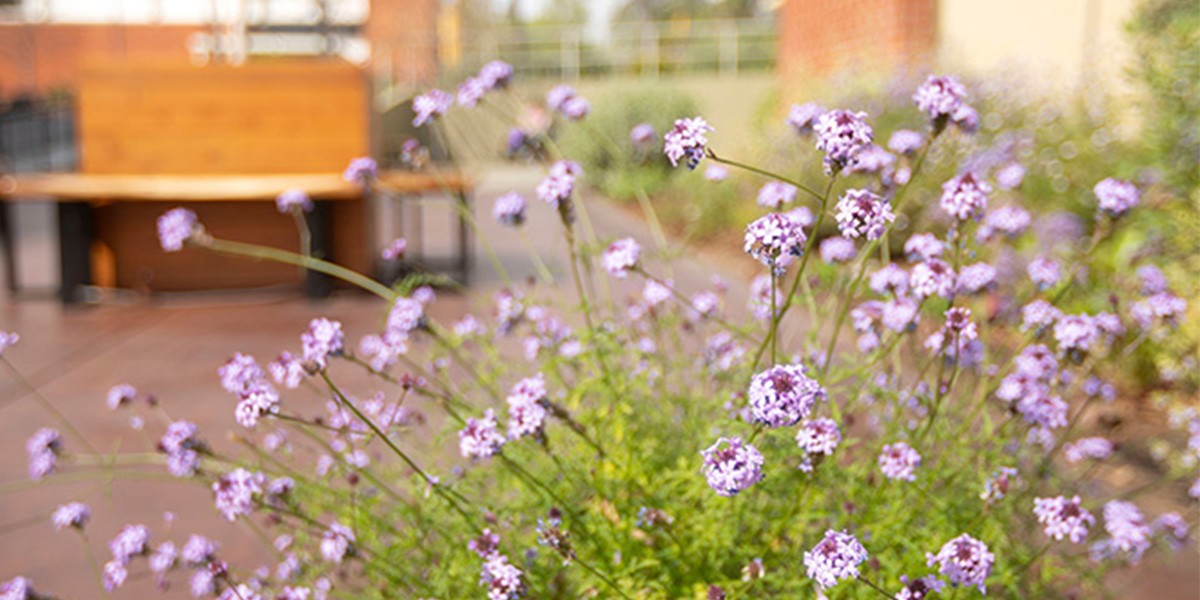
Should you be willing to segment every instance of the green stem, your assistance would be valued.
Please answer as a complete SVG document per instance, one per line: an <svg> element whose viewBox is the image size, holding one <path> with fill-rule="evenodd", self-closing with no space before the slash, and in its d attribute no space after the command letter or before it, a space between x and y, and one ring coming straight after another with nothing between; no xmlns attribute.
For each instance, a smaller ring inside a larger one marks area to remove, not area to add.
<svg viewBox="0 0 1200 600"><path fill-rule="evenodd" d="M98 454L95 448L79 430L74 427L67 417L45 398L37 388L4 356L0 354L0 360L23 387L25 387L38 404L56 420L63 429L91 453Z"/></svg>
<svg viewBox="0 0 1200 600"><path fill-rule="evenodd" d="M793 179L785 177L779 174L743 163L729 159L720 157L708 148L708 158L716 162L745 170L774 179L790 184L807 193L816 199L821 200L823 196L811 188Z"/></svg>
<svg viewBox="0 0 1200 600"><path fill-rule="evenodd" d="M302 267L343 280L390 302L395 299L395 293L388 287L366 276L331 262L275 248L240 242L212 238L196 242L199 246L218 252L263 260L268 260Z"/></svg>

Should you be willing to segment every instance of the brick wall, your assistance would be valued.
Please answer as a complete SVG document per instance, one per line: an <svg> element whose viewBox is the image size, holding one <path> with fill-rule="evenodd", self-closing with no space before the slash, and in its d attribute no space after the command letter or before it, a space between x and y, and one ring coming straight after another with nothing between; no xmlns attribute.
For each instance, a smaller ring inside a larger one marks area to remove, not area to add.
<svg viewBox="0 0 1200 600"><path fill-rule="evenodd" d="M82 68L89 63L111 63L119 60L187 63L189 59L188 42L192 35L207 30L199 25L43 24L0 24L0 100L23 95L42 95L51 90L75 88Z"/></svg>
<svg viewBox="0 0 1200 600"><path fill-rule="evenodd" d="M390 78L395 82L424 83L433 79L437 73L437 36L438 0L370 0L370 14L365 31L372 50L372 61L377 73L390 69Z"/></svg>
<svg viewBox="0 0 1200 600"><path fill-rule="evenodd" d="M937 35L937 0L786 0L779 12L778 69L782 78L825 76L844 68L884 71L900 67L924 64L933 59Z"/></svg>

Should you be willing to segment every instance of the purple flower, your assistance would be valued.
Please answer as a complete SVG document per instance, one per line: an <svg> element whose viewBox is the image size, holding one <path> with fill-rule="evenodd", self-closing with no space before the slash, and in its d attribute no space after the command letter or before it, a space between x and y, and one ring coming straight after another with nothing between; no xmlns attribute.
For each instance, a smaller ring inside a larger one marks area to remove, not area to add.
<svg viewBox="0 0 1200 600"><path fill-rule="evenodd" d="M1162 535L1172 549L1177 551L1181 549L1188 540L1189 531L1190 527L1180 514L1174 512L1170 512L1161 515L1155 520L1153 525L1152 530L1156 535Z"/></svg>
<svg viewBox="0 0 1200 600"><path fill-rule="evenodd" d="M906 242L904 248L905 254L910 260L919 261L927 261L939 257L943 254L945 246L934 234L924 233L911 235Z"/></svg>
<svg viewBox="0 0 1200 600"><path fill-rule="evenodd" d="M261 495L267 478L261 473L252 473L240 467L228 473L212 484L217 510L231 522L235 521L238 516L251 514L254 509L254 498Z"/></svg>
<svg viewBox="0 0 1200 600"><path fill-rule="evenodd" d="M994 232L998 232L1010 238L1020 235L1030 225L1031 217L1028 211L1018 206L1010 205L1001 207L993 211L989 211L984 217L983 224L979 231L980 241L986 241L992 238Z"/></svg>
<svg viewBox="0 0 1200 600"><path fill-rule="evenodd" d="M158 447L161 451L168 455L168 470L177 477L188 477L194 474L199 464L199 455L195 450L203 445L196 437L197 427L194 423L186 421L175 421L170 424L159 442Z"/></svg>
<svg viewBox="0 0 1200 600"><path fill-rule="evenodd" d="M508 438L513 439L529 435L540 435L548 412L546 405L547 394L543 375L539 373L534 377L523 379L513 386L506 400L509 406Z"/></svg>
<svg viewBox="0 0 1200 600"><path fill-rule="evenodd" d="M778 213L770 213L757 219L748 225L744 238L744 251L757 260L772 269L781 272L802 254L807 237L801 227L789 218Z"/></svg>
<svg viewBox="0 0 1200 600"><path fill-rule="evenodd" d="M1086 537L1090 526L1094 523L1095 519L1086 509L1082 508L1080 496L1075 496L1069 500L1063 496L1040 498L1034 498L1034 512L1039 523L1044 524L1044 531L1047 536L1060 541L1065 537L1073 543L1081 543Z"/></svg>
<svg viewBox="0 0 1200 600"><path fill-rule="evenodd" d="M276 199L276 204L277 208L280 213L289 213L294 210L298 210L302 212L310 212L314 207L313 202L304 190L292 188L284 191L279 194Z"/></svg>
<svg viewBox="0 0 1200 600"><path fill-rule="evenodd" d="M1098 201L1098 206L1101 211L1116 219L1138 205L1140 198L1140 191L1130 182L1113 178L1107 178L1096 184L1093 191Z"/></svg>
<svg viewBox="0 0 1200 600"><path fill-rule="evenodd" d="M918 109L925 113L932 120L952 118L964 104L967 92L964 86L951 76L931 76L915 92L913 99Z"/></svg>
<svg viewBox="0 0 1200 600"><path fill-rule="evenodd" d="M895 162L895 157L880 146L873 143L860 149L854 162L847 167L850 173L870 173L879 174L886 184L891 178L893 166Z"/></svg>
<svg viewBox="0 0 1200 600"><path fill-rule="evenodd" d="M941 592L945 586L944 582L933 575L915 579L910 579L906 576L901 576L901 582L905 585L895 596L895 600L924 600L931 594L935 592Z"/></svg>
<svg viewBox="0 0 1200 600"><path fill-rule="evenodd" d="M500 540L500 536L489 529L491 528L485 528L480 536L469 541L468 548L477 554L482 558L488 558L494 555L498 552Z"/></svg>
<svg viewBox="0 0 1200 600"><path fill-rule="evenodd" d="M907 331L910 327L914 328L919 316L919 302L911 298L897 298L884 303L882 309L881 322L884 327L897 333Z"/></svg>
<svg viewBox="0 0 1200 600"><path fill-rule="evenodd" d="M927 298L933 296L950 297L954 291L956 276L952 268L946 263L938 259L930 259L914 265L910 278L910 288L913 294L920 298Z"/></svg>
<svg viewBox="0 0 1200 600"><path fill-rule="evenodd" d="M56 430L49 428L41 428L32 436L28 440L26 446L28 458L28 472L32 480L38 480L52 473L56 466L62 443L60 434Z"/></svg>
<svg viewBox="0 0 1200 600"><path fill-rule="evenodd" d="M72 502L67 504L59 506L52 514L52 522L56 529L60 530L70 527L79 529L83 529L91 516L91 510L87 505L77 502Z"/></svg>
<svg viewBox="0 0 1200 600"><path fill-rule="evenodd" d="M381 257L387 261L393 261L403 257L407 249L407 242L405 238L401 237L395 239L382 249L380 253Z"/></svg>
<svg viewBox="0 0 1200 600"><path fill-rule="evenodd" d="M844 531L827 530L822 540L810 551L804 553L803 558L808 577L814 580L819 588L823 590L835 586L840 580L853 579L859 577L859 566L868 559L868 553L855 536Z"/></svg>
<svg viewBox="0 0 1200 600"><path fill-rule="evenodd" d="M497 222L507 226L514 227L522 225L525 221L527 204L523 196L515 192L509 192L495 198L493 209L493 216Z"/></svg>
<svg viewBox="0 0 1200 600"><path fill-rule="evenodd" d="M344 338L341 323L324 318L314 318L310 323L307 330L301 336L302 347L304 360L316 364L318 368L324 368L329 357L342 355L344 347Z"/></svg>
<svg viewBox="0 0 1200 600"><path fill-rule="evenodd" d="M201 535L196 534L192 534L182 549L180 555L181 559L187 564L191 566L199 566L204 565L211 561L216 552L217 547L215 543Z"/></svg>
<svg viewBox="0 0 1200 600"><path fill-rule="evenodd" d="M745 356L745 349L734 341L733 335L726 331L720 331L706 339L703 357L704 362L713 373L724 373L733 368Z"/></svg>
<svg viewBox="0 0 1200 600"><path fill-rule="evenodd" d="M280 354L275 361L268 365L268 369L276 383L284 386L289 389L294 389L298 387L305 373L303 366L300 360L289 352L284 351Z"/></svg>
<svg viewBox="0 0 1200 600"><path fill-rule="evenodd" d="M1133 503L1117 500L1107 502L1103 509L1106 531L1110 537L1093 545L1091 551L1093 559L1100 560L1114 556L1124 557L1132 564L1139 562L1144 552L1152 546L1150 540L1151 532L1140 510Z"/></svg>
<svg viewBox="0 0 1200 600"><path fill-rule="evenodd" d="M1187 308L1187 301L1168 292L1160 292L1134 304L1130 308L1130 314L1134 321L1144 329L1149 329L1159 322L1170 324L1177 323L1185 313Z"/></svg>
<svg viewBox="0 0 1200 600"><path fill-rule="evenodd" d="M978 113L973 107L966 105L961 105L954 113L951 117L952 122L964 133L973 133L978 130L979 122L979 117Z"/></svg>
<svg viewBox="0 0 1200 600"><path fill-rule="evenodd" d="M150 555L148 563L151 571L157 575L160 582L163 582L163 576L176 564L178 556L175 546L172 542L167 541L159 545Z"/></svg>
<svg viewBox="0 0 1200 600"><path fill-rule="evenodd" d="M1001 467L985 481L984 490L981 494L981 499L989 503L1002 499L1007 495L1010 489L1020 481L1017 469L1009 467Z"/></svg>
<svg viewBox="0 0 1200 600"><path fill-rule="evenodd" d="M873 142L873 132L865 120L868 115L864 112L852 112L844 110L832 110L819 117L814 126L814 130L817 134L816 148L826 154L824 161L826 172L831 173L839 171L854 162L859 151Z"/></svg>
<svg viewBox="0 0 1200 600"><path fill-rule="evenodd" d="M915 131L902 129L895 131L889 139L888 144L889 149L899 154L914 154L924 143L924 139L921 133Z"/></svg>
<svg viewBox="0 0 1200 600"><path fill-rule="evenodd" d="M1053 429L1066 426L1069 407L1060 397L1051 395L1043 390L1030 390L1034 392L1019 399L1016 406L1017 410L1025 420L1046 430Z"/></svg>
<svg viewBox="0 0 1200 600"><path fill-rule="evenodd" d="M536 192L539 199L557 208L561 207L564 202L569 202L575 186L575 175L567 169L552 170L551 174L537 185Z"/></svg>
<svg viewBox="0 0 1200 600"><path fill-rule="evenodd" d="M1043 300L1034 300L1022 308L1022 323L1021 330L1041 330L1052 325L1062 317L1061 311L1049 303Z"/></svg>
<svg viewBox="0 0 1200 600"><path fill-rule="evenodd" d="M547 92L545 97L547 106L551 111L561 111L568 100L575 97L577 93L573 87L566 85L558 85Z"/></svg>
<svg viewBox="0 0 1200 600"><path fill-rule="evenodd" d="M587 99L580 96L573 96L565 101L562 105L561 112L564 116L570 120L577 121L582 119L588 115L590 111L590 103Z"/></svg>
<svg viewBox="0 0 1200 600"><path fill-rule="evenodd" d="M706 166L704 174L705 179L715 182L718 182L726 180L728 176L728 169L723 165L716 163L711 163Z"/></svg>
<svg viewBox="0 0 1200 600"><path fill-rule="evenodd" d="M1014 162L1004 166L996 173L996 181L1000 188L1004 190L1011 190L1020 186L1023 181L1026 171L1022 165Z"/></svg>
<svg viewBox="0 0 1200 600"><path fill-rule="evenodd" d="M341 563L346 555L353 552L353 545L356 541L356 536L351 529L334 521L329 527L320 543L320 552L325 561L335 563Z"/></svg>
<svg viewBox="0 0 1200 600"><path fill-rule="evenodd" d="M811 227L815 221L811 210L805 206L800 206L784 214L802 228Z"/></svg>
<svg viewBox="0 0 1200 600"><path fill-rule="evenodd" d="M884 475L889 479L915 481L914 469L921 464L921 457L917 451L904 442L897 442L883 446L878 462Z"/></svg>
<svg viewBox="0 0 1200 600"><path fill-rule="evenodd" d="M909 275L905 270L894 263L889 263L870 275L869 286L872 291L882 295L890 293L895 296L900 296L907 292L909 285Z"/></svg>
<svg viewBox="0 0 1200 600"><path fill-rule="evenodd" d="M1060 354L1075 353L1086 353L1099 338L1100 333L1094 321L1089 315L1082 314L1078 315L1067 315L1059 318L1054 327L1053 332Z"/></svg>
<svg viewBox="0 0 1200 600"><path fill-rule="evenodd" d="M525 595L526 589L522 571L509 563L507 558L499 553L495 553L486 558L481 572L481 584L488 589L488 600L515 600Z"/></svg>
<svg viewBox="0 0 1200 600"><path fill-rule="evenodd" d="M773 427L790 426L808 417L815 403L826 398L826 391L814 380L805 375L803 365L777 365L752 376L748 394L749 403L754 421Z"/></svg>
<svg viewBox="0 0 1200 600"><path fill-rule="evenodd" d="M459 87L457 93L457 103L464 108L473 108L479 101L489 90L488 82L478 77L468 77Z"/></svg>
<svg viewBox="0 0 1200 600"><path fill-rule="evenodd" d="M527 144L531 137L524 131L518 128L513 128L509 130L506 139L506 155L511 158L518 154Z"/></svg>
<svg viewBox="0 0 1200 600"><path fill-rule="evenodd" d="M478 77L489 90L506 87L511 81L513 74L513 67L508 63L498 60L493 60L484 65L479 72Z"/></svg>
<svg viewBox="0 0 1200 600"><path fill-rule="evenodd" d="M886 231L887 224L895 220L895 216L892 212L890 203L867 190L850 189L842 196L837 205L837 221L839 230L844 237L853 238L864 237L868 240L876 240Z"/></svg>
<svg viewBox="0 0 1200 600"><path fill-rule="evenodd" d="M772 317L772 309L773 303L776 310L780 310L785 300L782 292L777 285L772 290L771 279L770 275L758 275L751 283L748 305L756 319L765 320ZM774 296L774 302L772 298L772 291Z"/></svg>
<svg viewBox="0 0 1200 600"><path fill-rule="evenodd" d="M109 389L106 398L106 404L110 410L116 410L123 405L133 401L137 395L137 390L132 385L126 384L119 384Z"/></svg>
<svg viewBox="0 0 1200 600"><path fill-rule="evenodd" d="M412 108L415 114L412 125L419 128L437 116L445 115L452 105L455 99L451 94L438 89L433 89L426 93L415 97L412 104Z"/></svg>
<svg viewBox="0 0 1200 600"><path fill-rule="evenodd" d="M102 582L106 590L110 592L123 585L127 578L128 574L125 565L118 561L114 560L107 562L103 567L102 574Z"/></svg>
<svg viewBox="0 0 1200 600"><path fill-rule="evenodd" d="M39 597L33 592L31 583L28 579L19 576L0 584L0 599L5 600L34 600Z"/></svg>
<svg viewBox="0 0 1200 600"><path fill-rule="evenodd" d="M966 172L943 184L943 193L940 200L940 206L947 213L960 221L980 217L987 208L988 200L988 194L992 188L984 181L971 172Z"/></svg>
<svg viewBox="0 0 1200 600"><path fill-rule="evenodd" d="M468 418L465 427L458 432L460 451L464 457L473 459L488 458L498 453L505 441L504 436L499 433L497 421L493 409L487 409L481 419Z"/></svg>
<svg viewBox="0 0 1200 600"><path fill-rule="evenodd" d="M145 525L137 524L128 524L108 544L114 561L122 565L126 565L132 557L146 554L149 537L149 530Z"/></svg>
<svg viewBox="0 0 1200 600"><path fill-rule="evenodd" d="M359 157L351 160L343 174L343 179L350 183L365 186L378 177L378 166L375 160L370 157Z"/></svg>
<svg viewBox="0 0 1200 600"><path fill-rule="evenodd" d="M957 278L957 288L960 293L971 294L977 293L991 286L995 281L997 273L995 268L986 263L981 262L966 266L961 269Z"/></svg>
<svg viewBox="0 0 1200 600"><path fill-rule="evenodd" d="M787 116L787 122L799 135L804 136L812 133L817 119L827 111L823 107L812 102L799 105L792 105Z"/></svg>
<svg viewBox="0 0 1200 600"><path fill-rule="evenodd" d="M632 128L630 132L630 140L635 146L644 147L651 143L657 135L653 126L649 123L640 123Z"/></svg>
<svg viewBox="0 0 1200 600"><path fill-rule="evenodd" d="M1166 277L1157 266L1151 264L1147 264L1138 267L1136 273L1141 285L1141 294L1148 296L1164 292L1168 290L1168 283Z"/></svg>
<svg viewBox="0 0 1200 600"><path fill-rule="evenodd" d="M694 169L703 157L708 143L706 133L714 130L703 118L698 117L677 119L672 130L664 135L664 152L673 166L677 166L680 159L686 158L686 163L689 169Z"/></svg>
<svg viewBox="0 0 1200 600"><path fill-rule="evenodd" d="M1054 286L1058 283L1062 276L1059 264L1053 260L1040 256L1033 259L1027 267L1027 272L1031 280L1040 290L1044 290Z"/></svg>
<svg viewBox="0 0 1200 600"><path fill-rule="evenodd" d="M799 468L805 472L811 472L813 468L812 461L813 456L821 457L831 455L842 439L837 423L827 417L810 420L806 420L801 423L795 438L798 446L806 455Z"/></svg>
<svg viewBox="0 0 1200 600"><path fill-rule="evenodd" d="M948 578L952 584L959 585L977 586L981 593L986 593L985 582L990 573L995 561L995 556L989 550L986 544L965 533L943 545L937 555L927 554L927 562L929 566L938 565L940 573Z"/></svg>
<svg viewBox="0 0 1200 600"><path fill-rule="evenodd" d="M785 204L789 204L795 201L797 194L797 188L790 184L778 181L770 181L763 185L758 192L757 202L760 206L774 210L780 210Z"/></svg>
<svg viewBox="0 0 1200 600"><path fill-rule="evenodd" d="M818 251L823 261L830 264L847 262L853 259L857 253L857 248L852 240L839 236L832 236L825 239L820 243Z"/></svg>
<svg viewBox="0 0 1200 600"><path fill-rule="evenodd" d="M704 459L703 471L709 485L719 496L732 497L762 479L763 457L755 447L745 443L738 437L726 438L722 437L712 446L702 452Z"/></svg>
<svg viewBox="0 0 1200 600"><path fill-rule="evenodd" d="M234 394L240 394L248 388L265 380L266 374L252 356L237 353L218 369L218 374L224 389Z"/></svg>
<svg viewBox="0 0 1200 600"><path fill-rule="evenodd" d="M606 249L602 257L603 268L612 276L621 279L626 278L628 272L637 266L640 256L640 246L633 238L623 238L615 241Z"/></svg>
<svg viewBox="0 0 1200 600"><path fill-rule="evenodd" d="M174 208L157 218L157 230L161 246L165 252L175 252L181 250L185 242L191 239L200 227L196 213L190 210L182 208Z"/></svg>
<svg viewBox="0 0 1200 600"><path fill-rule="evenodd" d="M0 331L0 355L2 355L6 349L13 346L19 342L20 338L19 334L12 332L8 332Z"/></svg>

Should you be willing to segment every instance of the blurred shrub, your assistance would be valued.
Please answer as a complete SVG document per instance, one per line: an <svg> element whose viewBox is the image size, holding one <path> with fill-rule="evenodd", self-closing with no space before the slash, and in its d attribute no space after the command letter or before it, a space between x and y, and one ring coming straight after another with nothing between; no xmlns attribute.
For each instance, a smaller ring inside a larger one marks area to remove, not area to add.
<svg viewBox="0 0 1200 600"><path fill-rule="evenodd" d="M697 113L697 103L687 94L679 90L657 86L647 86L622 91L594 99L591 115L577 127L566 128L559 142L564 155L571 157L582 165L590 183L612 197L626 199L634 197L640 192L653 193L661 189L674 172L661 152L661 136L671 129L676 118ZM643 123L650 123L658 136L643 149L635 148L629 134L632 128Z"/></svg>

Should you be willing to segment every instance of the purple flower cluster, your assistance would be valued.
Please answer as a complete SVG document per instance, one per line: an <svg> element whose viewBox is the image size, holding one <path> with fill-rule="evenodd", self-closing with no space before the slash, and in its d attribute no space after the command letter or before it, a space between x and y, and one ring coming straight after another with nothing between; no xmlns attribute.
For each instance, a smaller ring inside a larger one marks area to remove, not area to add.
<svg viewBox="0 0 1200 600"><path fill-rule="evenodd" d="M235 521L238 516L249 515L254 511L254 499L261 495L267 482L266 478L261 472L251 472L239 467L223 476L212 484L217 510L223 514L228 521Z"/></svg>
<svg viewBox="0 0 1200 600"><path fill-rule="evenodd" d="M924 137L918 132L910 130L901 129L893 132L888 142L888 148L894 152L899 154L908 155L916 153L924 143Z"/></svg>
<svg viewBox="0 0 1200 600"><path fill-rule="evenodd" d="M931 258L915 265L912 270L910 277L910 290L917 297L922 299L937 296L948 298L952 296L955 290L956 274L949 264L939 259Z"/></svg>
<svg viewBox="0 0 1200 600"><path fill-rule="evenodd" d="M1052 287L1060 281L1062 274L1059 264L1055 261L1045 257L1040 256L1033 259L1027 266L1027 273L1032 281L1041 291Z"/></svg>
<svg viewBox="0 0 1200 600"><path fill-rule="evenodd" d="M808 417L817 401L826 399L826 391L814 380L806 375L803 365L777 365L754 375L751 381L748 393L749 404L754 421L772 427L791 426Z"/></svg>
<svg viewBox="0 0 1200 600"><path fill-rule="evenodd" d="M714 130L703 118L698 117L677 119L672 130L664 135L664 152L673 166L678 166L680 159L684 159L689 169L695 169L704 155L707 144L707 133Z"/></svg>
<svg viewBox="0 0 1200 600"><path fill-rule="evenodd" d="M1112 500L1103 507L1104 527L1110 537L1094 544L1091 548L1091 555L1094 560L1101 560L1114 557L1121 557L1133 564L1138 563L1145 552L1151 545L1151 531L1139 509L1132 503L1119 500Z"/></svg>
<svg viewBox="0 0 1200 600"><path fill-rule="evenodd" d="M509 563L508 558L498 553L494 553L485 559L481 575L481 583L487 590L489 600L515 600L525 595L526 587L521 570Z"/></svg>
<svg viewBox="0 0 1200 600"><path fill-rule="evenodd" d="M1079 495L1069 499L1063 496L1034 499L1034 512L1039 523L1044 524L1044 531L1046 535L1056 540L1062 540L1065 536L1073 543L1079 544L1086 538L1089 528L1095 521L1094 517L1083 507Z"/></svg>
<svg viewBox="0 0 1200 600"><path fill-rule="evenodd" d="M985 242L991 239L998 233L1008 238L1012 238L1020 235L1028 228L1031 222L1030 213L1022 207L1013 205L1006 205L987 212L977 233L979 240Z"/></svg>
<svg viewBox="0 0 1200 600"><path fill-rule="evenodd" d="M36 481L52 473L57 465L57 460L62 448L61 436L56 430L49 428L41 428L27 440L26 447L28 458L28 472L31 479Z"/></svg>
<svg viewBox="0 0 1200 600"><path fill-rule="evenodd" d="M525 436L536 436L540 435L548 413L546 405L547 397L544 376L540 373L534 377L523 379L513 386L506 400L509 407L508 438L515 439Z"/></svg>
<svg viewBox="0 0 1200 600"><path fill-rule="evenodd" d="M382 249L380 253L382 259L388 261L394 261L403 257L407 250L407 242L406 238L401 237L395 239Z"/></svg>
<svg viewBox="0 0 1200 600"><path fill-rule="evenodd" d="M1101 211L1114 218L1118 218L1139 204L1140 194L1136 186L1127 181L1113 178L1106 178L1095 185L1093 191L1098 201L1098 206Z"/></svg>
<svg viewBox="0 0 1200 600"><path fill-rule="evenodd" d="M199 451L203 449L203 444L196 437L197 427L194 423L186 421L175 421L170 424L158 444L158 449L167 455L167 466L172 475L179 477L189 477L194 475L199 465Z"/></svg>
<svg viewBox="0 0 1200 600"><path fill-rule="evenodd" d="M90 519L91 515L91 510L87 505L77 502L72 502L67 504L59 506L52 514L52 522L57 530L61 530L69 527L79 529L83 529L86 524Z"/></svg>
<svg viewBox="0 0 1200 600"><path fill-rule="evenodd" d="M858 578L859 574L859 566L868 559L868 554L864 547L853 535L843 531L827 530L822 540L809 551L804 553L803 558L808 577L814 580L819 588L824 590L834 586L842 580Z"/></svg>
<svg viewBox="0 0 1200 600"><path fill-rule="evenodd" d="M946 543L936 555L927 554L928 566L938 565L940 573L948 578L951 583L957 585L976 586L982 594L987 592L985 582L990 573L995 561L995 557L986 544L964 533Z"/></svg>
<svg viewBox="0 0 1200 600"><path fill-rule="evenodd" d="M347 182L362 186L367 186L378 177L378 166L375 160L370 157L359 157L351 160L347 167L343 173L343 179Z"/></svg>
<svg viewBox="0 0 1200 600"><path fill-rule="evenodd" d="M919 453L905 442L898 442L884 446L878 459L881 470L887 479L911 481L915 480L914 469L921 464L921 457Z"/></svg>
<svg viewBox="0 0 1200 600"><path fill-rule="evenodd" d="M840 430L836 422L828 418L820 418L811 420L804 420L798 430L795 437L798 447L806 454L799 467L803 472L811 472L813 468L813 459L831 455L842 439Z"/></svg>
<svg viewBox="0 0 1200 600"><path fill-rule="evenodd" d="M786 120L788 124L793 128L798 135L808 135L812 133L817 120L826 112L825 108L812 102L800 105L792 105L789 110Z"/></svg>
<svg viewBox="0 0 1200 600"><path fill-rule="evenodd" d="M307 212L311 212L314 206L313 202L304 190L295 188L285 190L278 195L276 199L276 205L279 212L286 214L294 211Z"/></svg>
<svg viewBox="0 0 1200 600"><path fill-rule="evenodd" d="M356 536L351 529L339 523L335 522L326 530L320 543L320 551L323 558L328 562L341 563L346 556L353 553L353 546L356 541Z"/></svg>
<svg viewBox="0 0 1200 600"><path fill-rule="evenodd" d="M341 355L344 349L344 337L341 323L321 317L313 319L309 324L308 328L301 336L303 357L306 362L311 362L320 369L324 369L329 358Z"/></svg>
<svg viewBox="0 0 1200 600"><path fill-rule="evenodd" d="M821 257L822 261L830 264L845 263L853 259L857 253L857 248L853 240L845 237L837 236L832 236L823 240L819 245L818 252Z"/></svg>
<svg viewBox="0 0 1200 600"><path fill-rule="evenodd" d="M602 258L602 266L612 276L623 280L630 270L637 266L641 252L639 244L632 238L623 238L615 241L604 251Z"/></svg>
<svg viewBox="0 0 1200 600"><path fill-rule="evenodd" d="M760 188L757 197L757 202L760 206L774 210L780 210L785 204L790 204L796 200L798 189L794 186L790 184L778 181L769 181Z"/></svg>
<svg viewBox="0 0 1200 600"><path fill-rule="evenodd" d="M558 85L547 92L546 97L547 107L571 120L579 120L585 117L590 111L590 103L583 97L578 95L577 91L572 87L567 85Z"/></svg>
<svg viewBox="0 0 1200 600"><path fill-rule="evenodd" d="M193 211L182 208L174 208L157 218L157 231L161 246L165 252L174 252L182 250L184 244L196 234L200 227L197 215Z"/></svg>
<svg viewBox="0 0 1200 600"><path fill-rule="evenodd" d="M1114 445L1109 439L1098 437L1080 438L1073 442L1065 444L1063 448L1066 459L1071 463L1077 463L1086 459L1103 460L1109 457L1115 449Z"/></svg>
<svg viewBox="0 0 1200 600"><path fill-rule="evenodd" d="M968 171L943 184L943 191L940 201L940 206L947 214L960 221L981 217L987 208L991 186L973 173Z"/></svg>
<svg viewBox="0 0 1200 600"><path fill-rule="evenodd" d="M748 488L762 479L762 467L764 463L762 455L755 447L745 443L738 437L726 438L722 437L714 444L702 452L704 459L703 471L709 486L720 496L731 497Z"/></svg>
<svg viewBox="0 0 1200 600"><path fill-rule="evenodd" d="M901 581L904 586L895 596L895 600L925 600L931 593L940 592L946 587L944 582L934 576L928 576L914 579L910 579L906 576L901 576Z"/></svg>
<svg viewBox="0 0 1200 600"><path fill-rule="evenodd" d="M744 251L768 267L780 273L803 253L807 237L801 226L787 216L777 213L769 213L751 222L747 227L744 238Z"/></svg>
<svg viewBox="0 0 1200 600"><path fill-rule="evenodd" d="M653 125L649 123L641 123L630 129L630 141L636 146L640 148L646 147L654 140L657 135Z"/></svg>
<svg viewBox="0 0 1200 600"><path fill-rule="evenodd" d="M0 355L4 354L4 351L18 343L20 339L19 333L0 331Z"/></svg>
<svg viewBox="0 0 1200 600"><path fill-rule="evenodd" d="M481 419L468 418L465 427L458 432L460 450L463 457L474 459L488 458L498 453L505 442L505 436L498 431L498 425L493 409L487 409Z"/></svg>
<svg viewBox="0 0 1200 600"><path fill-rule="evenodd" d="M930 76L916 91L913 96L913 100L917 107L932 120L950 118L961 110L965 103L967 92L964 86L951 76Z"/></svg>
<svg viewBox="0 0 1200 600"><path fill-rule="evenodd" d="M416 127L422 126L436 117L445 115L454 103L456 97L439 89L433 89L428 92L417 96L413 99L412 108L415 114L412 124Z"/></svg>
<svg viewBox="0 0 1200 600"><path fill-rule="evenodd" d="M863 112L853 112L845 110L832 110L820 116L813 127L817 137L816 148L825 153L824 161L826 173L835 173L854 163L859 152L872 143L874 134L871 128L866 122L867 114Z"/></svg>
<svg viewBox="0 0 1200 600"><path fill-rule="evenodd" d="M868 240L876 240L886 231L887 224L895 220L895 216L892 212L890 203L870 191L859 189L851 189L846 191L837 204L837 221L839 230L844 237L849 238L864 237Z"/></svg>
<svg viewBox="0 0 1200 600"><path fill-rule="evenodd" d="M556 162L552 165L548 176L537 185L536 192L538 198L550 205L562 210L564 206L569 206L570 199L574 191L576 178L582 171L578 164L571 161L564 160Z"/></svg>

